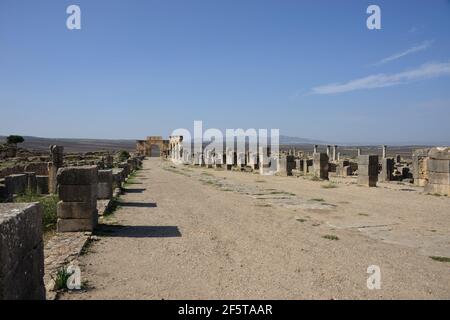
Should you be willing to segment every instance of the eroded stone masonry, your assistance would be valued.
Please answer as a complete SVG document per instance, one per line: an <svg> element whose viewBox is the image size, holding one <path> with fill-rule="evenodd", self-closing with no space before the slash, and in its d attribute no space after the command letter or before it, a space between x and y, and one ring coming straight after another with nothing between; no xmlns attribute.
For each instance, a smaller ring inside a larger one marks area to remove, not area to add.
<svg viewBox="0 0 450 320"><path fill-rule="evenodd" d="M86 232L92 232L98 225L99 217L120 191L130 174L140 168L145 157L158 157L182 165L190 165L223 170L254 172L263 175L278 175L287 177L309 176L318 180L328 180L331 176L356 179L356 183L369 187L375 187L380 183L403 182L422 187L425 194L450 195L450 147L441 147L415 150L409 158L395 154L390 156L387 146L381 146L381 154L355 149L352 155L347 149L336 146L315 146L310 150L299 150L282 146L277 154L267 147L257 147L258 152L237 152L231 149L218 150L204 146L199 150L195 150L180 136L171 136L168 141L158 137L150 137L136 142L136 152L130 155L126 152L105 152L78 154L65 154L62 146L51 145L47 153L19 153L13 148L2 148L0 153L2 164L0 172L0 258L0 299L45 299L44 273L48 279L60 264L65 264L70 260L60 257L61 251L55 253L55 249L71 252L68 257L78 250L62 250L72 237L76 237L81 245L85 242ZM50 246L44 250L43 230L48 227L43 224L43 207L38 203L17 203L17 198L28 194L42 198L58 196L56 234L49 242ZM69 236L60 237L68 232Z"/></svg>
<svg viewBox="0 0 450 320"><path fill-rule="evenodd" d="M46 293L52 290L53 279L59 267L64 267L80 253L90 234L97 227L99 218L112 202L114 195L118 195L128 176L141 167L143 157L125 152L97 152L64 154L63 146L51 145L48 153L30 152L22 150L20 154L15 148L2 148L0 179L0 299L46 299ZM57 198L56 210L45 214L55 216L56 234L44 245L44 229L49 227L43 224L48 218L44 218L44 209L41 203ZM165 142L155 141L161 148L163 157L166 149ZM33 203L19 203L23 200L32 199Z"/></svg>
<svg viewBox="0 0 450 320"><path fill-rule="evenodd" d="M397 154L388 158L388 149L386 145L381 146L381 155L375 154L363 154L361 148L356 148L356 155L347 156L339 151L339 145L324 146L319 150L320 145L314 145L312 152L285 148L281 147L281 151L277 153L272 153L269 147L263 147L257 148L258 152L248 151L248 144L245 152L239 152L229 149L223 148L224 152L209 148L204 148L200 151L193 148L192 144L183 142L183 136L171 136L168 142L168 151L162 155L175 163L188 165L203 166L209 168L223 168L228 170L256 171L263 175L298 176L309 175L322 180L328 180L329 176L350 177L357 177L357 184L369 187L376 187L378 182L400 181L404 183L409 183L424 187L426 193L450 196L450 147L438 147L414 150L410 158L405 160ZM137 154L146 154L138 140Z"/></svg>

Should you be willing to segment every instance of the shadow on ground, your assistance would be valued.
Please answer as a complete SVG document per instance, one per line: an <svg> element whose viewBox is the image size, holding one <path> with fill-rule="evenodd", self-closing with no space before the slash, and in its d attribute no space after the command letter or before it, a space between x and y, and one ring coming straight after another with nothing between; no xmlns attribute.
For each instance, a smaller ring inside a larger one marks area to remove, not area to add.
<svg viewBox="0 0 450 320"><path fill-rule="evenodd" d="M143 188L124 188L123 191L125 193L142 193L147 189Z"/></svg>
<svg viewBox="0 0 450 320"><path fill-rule="evenodd" d="M122 207L129 207L146 208L156 208L158 204L154 203L136 202L121 202L118 204Z"/></svg>
<svg viewBox="0 0 450 320"><path fill-rule="evenodd" d="M99 225L95 233L100 236L111 237L141 238L152 238L175 237L181 237L181 234L177 226L135 226L113 225Z"/></svg>

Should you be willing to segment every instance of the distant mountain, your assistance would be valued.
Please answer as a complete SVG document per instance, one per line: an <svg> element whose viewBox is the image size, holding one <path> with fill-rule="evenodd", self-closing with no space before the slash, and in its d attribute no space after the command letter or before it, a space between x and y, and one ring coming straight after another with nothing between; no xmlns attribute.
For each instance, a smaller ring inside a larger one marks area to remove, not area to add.
<svg viewBox="0 0 450 320"><path fill-rule="evenodd" d="M50 145L58 145L63 146L65 152L91 152L104 150L113 151L122 150L133 151L136 147L136 141L134 140L86 139L77 139L55 138L45 138L29 136L24 136L25 142L19 145L19 147L31 150L40 151L48 151ZM0 143L6 142L6 136L0 136Z"/></svg>
<svg viewBox="0 0 450 320"><path fill-rule="evenodd" d="M296 145L315 144L327 144L327 142L318 140L303 138L280 135L280 144L283 145Z"/></svg>

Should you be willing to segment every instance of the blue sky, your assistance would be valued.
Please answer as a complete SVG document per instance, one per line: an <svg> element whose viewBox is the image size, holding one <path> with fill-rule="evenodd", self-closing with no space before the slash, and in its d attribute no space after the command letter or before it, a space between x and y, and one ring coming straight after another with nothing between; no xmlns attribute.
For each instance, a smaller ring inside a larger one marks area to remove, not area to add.
<svg viewBox="0 0 450 320"><path fill-rule="evenodd" d="M185 0L181 1L117 0L74 1L56 0L29 1L21 0L0 0L0 134L18 134L48 137L97 138L142 138L148 135L168 135L175 128L192 128L194 120L203 120L205 128L279 128L284 135L340 142L450 142L450 0L400 1L365 1L353 0L329 1ZM381 7L382 30L368 30L366 26L367 8L371 3ZM80 5L82 30L66 29L66 8L72 4Z"/></svg>

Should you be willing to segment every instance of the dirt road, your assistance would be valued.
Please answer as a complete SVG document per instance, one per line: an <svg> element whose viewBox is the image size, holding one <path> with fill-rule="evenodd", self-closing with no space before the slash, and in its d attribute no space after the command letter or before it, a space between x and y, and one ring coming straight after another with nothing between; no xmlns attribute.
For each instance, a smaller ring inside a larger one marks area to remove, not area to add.
<svg viewBox="0 0 450 320"><path fill-rule="evenodd" d="M138 172L135 183L127 186L126 192L121 198L121 207L101 225L98 234L100 241L94 241L80 260L82 277L87 289L81 292L62 294L61 299L328 299L450 298L450 263L435 261L429 257L435 255L450 256L450 199L421 194L419 190L397 186L385 185L372 189L337 180L334 186L328 187L322 183L299 178L264 177L250 173L230 172L170 165L158 159L144 160L144 168ZM379 266L381 271L381 290L369 290L367 286L367 268L372 265Z"/></svg>

